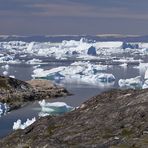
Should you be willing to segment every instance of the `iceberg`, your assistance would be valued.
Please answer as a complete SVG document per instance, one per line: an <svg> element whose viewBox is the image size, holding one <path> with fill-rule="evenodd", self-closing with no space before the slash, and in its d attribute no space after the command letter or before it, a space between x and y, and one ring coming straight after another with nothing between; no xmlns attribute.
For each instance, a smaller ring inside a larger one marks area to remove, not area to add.
<svg viewBox="0 0 148 148"><path fill-rule="evenodd" d="M143 89L147 89L148 87L148 80L145 80L145 81L142 87Z"/></svg>
<svg viewBox="0 0 148 148"><path fill-rule="evenodd" d="M139 76L136 77L128 79L120 79L118 82L119 86L122 88L132 88L130 89L142 88L142 84L141 77Z"/></svg>
<svg viewBox="0 0 148 148"><path fill-rule="evenodd" d="M66 103L62 102L55 102L51 103L47 102L44 100L40 101L39 100L39 104L41 107L41 111L44 113L48 113L50 115L62 114L73 110L75 108L72 107L67 105Z"/></svg>
<svg viewBox="0 0 148 148"><path fill-rule="evenodd" d="M145 77L143 78L148 79L148 68L145 73Z"/></svg>
<svg viewBox="0 0 148 148"><path fill-rule="evenodd" d="M5 65L3 65L2 68L8 70L9 69L9 65L7 64Z"/></svg>
<svg viewBox="0 0 148 148"><path fill-rule="evenodd" d="M87 60L88 59L90 60L95 59L99 59L103 57L107 59L109 57L112 55L120 55L124 53L128 53L133 56L138 54L139 55L148 55L148 43L132 43L117 41L109 41L103 42L95 41L91 41L84 38L79 39L81 40L64 40L60 42L28 42L16 41L0 42L0 48L3 52L0 56L0 62L2 63L6 62L7 63L12 63L14 59L19 61L19 57L24 59L27 56L32 55L30 56L43 57L51 57L57 59L62 59L75 58ZM138 63L136 61L132 61L134 63Z"/></svg>
<svg viewBox="0 0 148 148"><path fill-rule="evenodd" d="M126 68L127 68L128 64L126 63L122 63L124 64L120 64L121 67Z"/></svg>
<svg viewBox="0 0 148 148"><path fill-rule="evenodd" d="M8 74L8 71L4 71L3 74L5 76L9 75Z"/></svg>
<svg viewBox="0 0 148 148"><path fill-rule="evenodd" d="M10 108L9 107L5 102L4 104L0 102L0 116L8 112Z"/></svg>
<svg viewBox="0 0 148 148"><path fill-rule="evenodd" d="M99 74L95 76L95 80L101 82L106 82L104 83L109 82L107 83L115 81L115 78L113 74L103 73L101 74Z"/></svg>
<svg viewBox="0 0 148 148"><path fill-rule="evenodd" d="M33 59L26 62L28 64L32 64L33 65L42 63L42 60L33 58Z"/></svg>
<svg viewBox="0 0 148 148"><path fill-rule="evenodd" d="M13 130L24 129L32 124L36 121L36 118L35 117L30 120L28 119L27 118L26 122L22 123L20 119L19 119L15 122L14 122L13 126Z"/></svg>
<svg viewBox="0 0 148 148"><path fill-rule="evenodd" d="M63 66L59 67L48 70L44 70L40 68L34 70L33 73L35 73L31 76L34 78L43 78L51 80L55 80L56 81L58 80L64 82L68 82L68 81L72 82L73 80L86 83L89 84L95 84L96 86L97 82L99 86L99 82L109 83L115 81L115 77L111 74L107 73L103 73L101 72L107 70L108 66L106 65L98 65L92 64L89 62L75 62L68 66L67 67Z"/></svg>

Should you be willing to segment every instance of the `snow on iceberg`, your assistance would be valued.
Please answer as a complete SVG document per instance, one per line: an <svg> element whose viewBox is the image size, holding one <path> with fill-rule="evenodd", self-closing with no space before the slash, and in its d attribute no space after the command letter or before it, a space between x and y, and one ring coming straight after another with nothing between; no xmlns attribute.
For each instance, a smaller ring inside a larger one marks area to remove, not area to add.
<svg viewBox="0 0 148 148"><path fill-rule="evenodd" d="M145 80L145 81L142 87L144 89L148 88L148 67L145 73L145 78L144 76Z"/></svg>
<svg viewBox="0 0 148 148"><path fill-rule="evenodd" d="M145 73L145 77L143 78L148 79L148 68Z"/></svg>
<svg viewBox="0 0 148 148"><path fill-rule="evenodd" d="M9 75L8 74L8 71L4 71L3 74L5 76Z"/></svg>
<svg viewBox="0 0 148 148"><path fill-rule="evenodd" d="M36 118L35 117L30 120L28 119L27 118L26 122L22 123L20 119L19 119L15 122L14 122L13 126L13 130L24 129L32 124L36 121Z"/></svg>
<svg viewBox="0 0 148 148"><path fill-rule="evenodd" d="M8 70L9 69L9 65L7 64L5 65L3 65L2 68Z"/></svg>
<svg viewBox="0 0 148 148"><path fill-rule="evenodd" d="M142 87L143 89L147 89L148 87L148 80L145 80L145 81Z"/></svg>
<svg viewBox="0 0 148 148"><path fill-rule="evenodd" d="M67 82L73 80L81 82L84 82L88 84L95 84L95 85L100 82L108 83L111 82L115 81L115 77L111 74L107 73L102 73L102 71L107 70L108 66L106 65L98 65L92 64L89 62L77 62L73 63L69 66L65 67L63 65L62 67L54 68L50 70L44 70L39 68L39 69L34 70L34 74L32 76L35 78L43 78L53 80L61 80L62 82L66 81Z"/></svg>
<svg viewBox="0 0 148 148"><path fill-rule="evenodd" d="M142 84L141 77L139 76L136 77L127 79L120 79L118 82L119 86L122 88L132 88L130 89L142 88Z"/></svg>
<svg viewBox="0 0 148 148"><path fill-rule="evenodd" d="M55 102L51 103L47 102L44 100L40 101L39 100L39 104L41 107L41 111L42 113L46 113L46 115L49 114L47 115L52 115L61 114L71 111L74 109L73 107L69 106L64 102Z"/></svg>
<svg viewBox="0 0 148 148"><path fill-rule="evenodd" d="M95 76L95 80L101 82L106 82L104 83L108 82L112 82L115 81L115 78L113 74L104 73L100 73L102 74L99 74Z"/></svg>
<svg viewBox="0 0 148 148"><path fill-rule="evenodd" d="M37 64L43 63L42 62L42 60L33 58L33 59L26 62L28 64L34 64L32 65Z"/></svg>
<svg viewBox="0 0 148 148"><path fill-rule="evenodd" d="M122 67L124 68L127 68L128 64L127 63L123 63L123 64L118 65Z"/></svg>
<svg viewBox="0 0 148 148"><path fill-rule="evenodd" d="M117 41L111 41L113 42L109 41L111 42L108 41L106 42L96 42L95 45L97 48L102 48L106 49L115 48L122 48L123 42Z"/></svg>

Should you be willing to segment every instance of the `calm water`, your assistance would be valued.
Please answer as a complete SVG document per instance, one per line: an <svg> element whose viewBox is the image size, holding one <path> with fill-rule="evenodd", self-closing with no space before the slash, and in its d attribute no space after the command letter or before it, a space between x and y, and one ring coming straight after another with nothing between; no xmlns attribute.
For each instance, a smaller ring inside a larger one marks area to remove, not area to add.
<svg viewBox="0 0 148 148"><path fill-rule="evenodd" d="M76 107L80 105L80 104L93 96L94 96L102 92L112 88L118 88L118 80L122 78L128 78L135 77L139 75L143 78L144 74L137 69L133 68L134 65L129 65L126 70L124 68L117 65L115 65L111 67L105 72L111 73L115 76L116 80L114 85L110 88L109 88L105 85L96 86L92 86L87 84L82 84L78 82L74 84L75 83L71 83L63 84L68 90L70 92L75 95L66 97L62 97L57 99L50 100L50 102L59 101L63 101L67 103L69 105ZM12 131L13 122L17 120L18 118L25 122L28 117L30 119L34 117L34 116L37 117L39 112L41 111L41 109L37 102L32 102L34 103L30 103L22 108L11 112L4 116L0 117L0 137L2 137L6 135ZM24 64L18 64L14 65L10 65L10 67L8 71L9 75L15 75L15 77L21 80L29 80L31 79L31 75L34 69L33 66ZM69 65L69 63L51 63L47 64L41 65L42 68L47 69L63 65ZM4 70L1 67L0 72L1 75Z"/></svg>

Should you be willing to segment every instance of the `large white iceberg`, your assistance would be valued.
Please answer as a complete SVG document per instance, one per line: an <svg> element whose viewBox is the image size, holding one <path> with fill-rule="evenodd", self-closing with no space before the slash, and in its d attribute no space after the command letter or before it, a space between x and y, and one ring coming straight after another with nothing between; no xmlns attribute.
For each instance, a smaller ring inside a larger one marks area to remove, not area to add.
<svg viewBox="0 0 148 148"><path fill-rule="evenodd" d="M45 70L41 69L40 68L33 71L35 73L31 76L33 76L33 78L43 78L53 80L59 80L63 82L67 82L72 80L82 82L89 84L96 84L100 82L109 83L115 81L115 76L114 78L113 74L102 72L105 71L106 71L108 67L107 65L98 65L92 64L89 62L74 62L69 66L65 67L63 66L55 68L49 70Z"/></svg>
<svg viewBox="0 0 148 148"><path fill-rule="evenodd" d="M125 53L130 53L127 55L148 55L148 43L132 43L116 41L108 41L104 42L94 41L90 41L84 38L79 39L81 40L68 40L70 41L65 40L56 43L48 42L28 42L16 41L0 42L0 49L2 49L2 51L6 51L7 54L0 55L0 62L5 62L7 63L12 62L17 60L15 55L19 56L23 58L22 55L28 55L40 57L53 57L56 59L65 59L73 57L73 58L90 59L95 59L95 58L99 59L103 57L107 59L109 56L111 59L111 55L117 55ZM134 63L137 61L129 61Z"/></svg>
<svg viewBox="0 0 148 148"><path fill-rule="evenodd" d="M19 119L15 122L14 122L13 126L13 130L24 129L32 124L36 121L36 118L35 117L30 120L28 119L27 118L26 122L22 123L23 122Z"/></svg>
<svg viewBox="0 0 148 148"><path fill-rule="evenodd" d="M132 88L130 89L142 88L142 84L141 77L139 76L136 77L127 79L120 79L118 82L119 86L122 88Z"/></svg>
<svg viewBox="0 0 148 148"><path fill-rule="evenodd" d="M41 112L46 114L47 115L51 115L62 114L73 110L74 108L68 105L64 102L55 102L51 103L47 102L44 100L40 101L39 100L39 104L41 107Z"/></svg>

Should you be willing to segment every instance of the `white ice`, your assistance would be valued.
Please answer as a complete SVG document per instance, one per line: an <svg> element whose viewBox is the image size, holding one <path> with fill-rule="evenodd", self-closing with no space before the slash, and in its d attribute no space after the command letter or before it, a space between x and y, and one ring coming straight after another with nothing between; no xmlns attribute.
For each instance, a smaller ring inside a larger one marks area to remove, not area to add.
<svg viewBox="0 0 148 148"><path fill-rule="evenodd" d="M74 63L73 63L69 66L65 67L63 66L55 68L48 70L44 70L40 68L37 69L33 71L35 73L31 76L34 78L44 78L52 80L62 80L63 82L65 81L67 82L72 80L84 82L88 84L96 84L100 82L109 83L115 81L115 77L112 74L103 72L106 71L108 67L107 65L98 65L92 64L89 62L76 62Z"/></svg>
<svg viewBox="0 0 148 148"><path fill-rule="evenodd" d="M13 130L24 129L32 124L36 121L36 118L35 117L30 120L28 119L27 118L26 122L22 123L20 119L19 119L15 122L14 122L13 126Z"/></svg>
<svg viewBox="0 0 148 148"><path fill-rule="evenodd" d="M3 114L7 113L9 110L10 109L8 105L5 103L4 104L0 102L0 116Z"/></svg>
<svg viewBox="0 0 148 148"><path fill-rule="evenodd" d="M45 113L47 113L51 115L52 114L59 114L68 112L73 110L74 108L70 106L69 106L64 102L55 102L51 103L47 102L44 100L40 101L39 100L39 104L41 107L41 111Z"/></svg>
<svg viewBox="0 0 148 148"><path fill-rule="evenodd" d="M45 42L33 42L27 43L29 42L16 41L4 42L0 42L0 48L4 51L11 51L11 53L20 55L20 57L24 57L21 55L28 55L28 54L36 56L53 57L57 59L66 59L72 57L86 59L94 59L102 57L107 57L105 58L111 57L112 54L116 54L129 53L133 55L148 55L148 43L140 43L142 42L136 43L129 43L127 42L126 44L130 45L127 49L122 46L126 43L117 41L103 42L96 42L94 41L90 42L86 39L82 37L79 41L73 40L66 41L66 40L57 43ZM0 62L12 62L14 61L14 57L9 55L5 56L0 56ZM88 56L90 47L94 47L96 55L94 56L89 55ZM133 60L134 61L128 60L128 62L132 62L134 63L139 61ZM131 48L133 47L137 47L135 49Z"/></svg>
<svg viewBox="0 0 148 148"><path fill-rule="evenodd" d="M3 74L5 76L9 75L8 74L8 71L4 71Z"/></svg>
<svg viewBox="0 0 148 148"><path fill-rule="evenodd" d="M118 82L119 86L122 88L132 88L130 89L142 88L142 84L141 77L139 76L136 77L127 79L120 79Z"/></svg>

